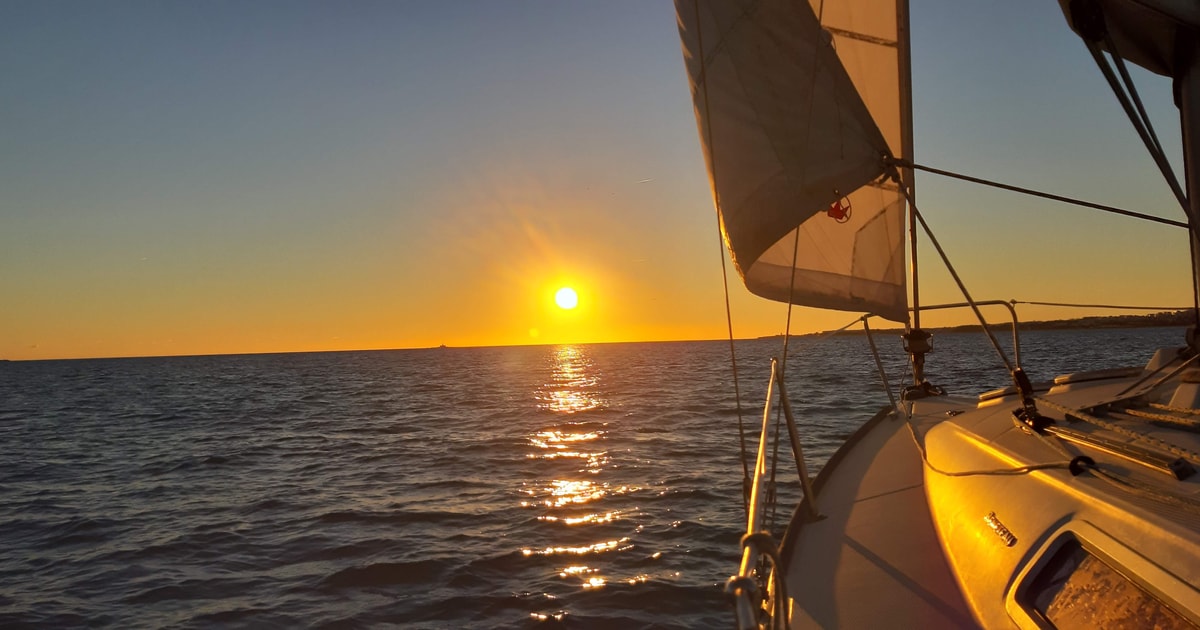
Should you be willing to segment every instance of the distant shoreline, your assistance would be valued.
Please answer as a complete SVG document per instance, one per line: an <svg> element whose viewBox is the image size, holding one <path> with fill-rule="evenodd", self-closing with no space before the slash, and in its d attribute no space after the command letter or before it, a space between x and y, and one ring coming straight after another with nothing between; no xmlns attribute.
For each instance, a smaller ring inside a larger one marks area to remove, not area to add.
<svg viewBox="0 0 1200 630"><path fill-rule="evenodd" d="M411 351L442 352L495 348L511 348L574 345L641 344L669 343L728 342L728 338L696 339L584 342L576 344L549 343L488 346L456 346L446 345L402 348L365 348L306 350L283 350L256 352L226 352L207 354L154 355L79 357L56 357L21 359L0 358L0 364L13 364L44 361L74 361L181 358L336 353ZM1020 322L1021 331L1038 330L1101 329L1171 327L1187 327L1195 322L1191 309L1138 315L1099 316L1070 319ZM926 328L931 332L977 332L982 328L977 324ZM1011 321L998 321L989 325L995 331L1011 331ZM904 328L872 328L872 333L898 334L904 332ZM782 338L781 334L739 338L739 342ZM795 335L792 337L812 337L830 334L833 330ZM843 330L840 334L861 335L865 332L860 327Z"/></svg>
<svg viewBox="0 0 1200 630"><path fill-rule="evenodd" d="M1039 330L1104 329L1166 327L1188 327L1196 321L1191 310L1178 310L1139 315L1093 316L1060 320L1046 320L1019 322L1020 331ZM976 332L982 329L979 323L945 327L931 327L926 329L935 332ZM992 329L1011 330L1011 321L988 323ZM873 329L872 332L903 333L903 328ZM849 334L863 334L864 330L851 328L842 332ZM831 331L806 334L801 336L812 336L826 334Z"/></svg>

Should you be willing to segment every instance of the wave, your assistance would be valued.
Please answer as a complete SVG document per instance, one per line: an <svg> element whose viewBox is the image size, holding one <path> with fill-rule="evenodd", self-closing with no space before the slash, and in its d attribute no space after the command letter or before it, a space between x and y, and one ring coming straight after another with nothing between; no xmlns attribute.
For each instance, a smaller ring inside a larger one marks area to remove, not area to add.
<svg viewBox="0 0 1200 630"><path fill-rule="evenodd" d="M96 361L16 362L0 367L0 434L14 447L0 454L0 558L0 627L368 627L727 627L732 619L719 587L736 565L742 514L736 404L729 383L727 342L578 345L588 384L579 394L601 407L570 415L543 409L560 349L536 347ZM792 372L810 469L813 473L874 408L880 392L872 373L870 356L835 338L817 358L825 377ZM1082 345L1116 357L1125 341L1090 330L1042 335L1051 348ZM743 387L743 419L753 432L765 390L765 375ZM739 362L765 365L776 344L738 341ZM1145 330L1126 346L1174 346L1175 332ZM1039 337L1031 335L1022 354L1041 373L1056 373L1056 365L1035 362ZM780 479L781 511L799 494L794 473ZM946 373L969 373L988 365L949 364Z"/></svg>
<svg viewBox="0 0 1200 630"><path fill-rule="evenodd" d="M331 588L352 588L407 584L431 583L439 579L449 568L449 562L434 560L421 560L410 562L384 562L343 569L321 580L321 586Z"/></svg>

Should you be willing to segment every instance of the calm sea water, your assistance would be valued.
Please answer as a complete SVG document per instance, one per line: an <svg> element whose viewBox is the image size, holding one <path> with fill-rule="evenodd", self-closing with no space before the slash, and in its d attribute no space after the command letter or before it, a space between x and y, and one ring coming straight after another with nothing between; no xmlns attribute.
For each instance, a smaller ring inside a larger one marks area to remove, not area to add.
<svg viewBox="0 0 1200 630"><path fill-rule="evenodd" d="M622 627L728 628L733 618L720 589L735 565L743 522L737 421L727 341L0 363L0 627ZM793 340L788 379L808 456L819 468L844 438L886 401L863 337ZM1063 372L1143 363L1153 347L1182 345L1179 329L1028 332L1023 340L1025 365L1035 381ZM933 379L957 394L1008 384L981 334L939 334L930 363ZM744 417L751 433L759 422L770 357L781 349L777 340L738 342ZM904 374L895 334L880 338L895 383Z"/></svg>

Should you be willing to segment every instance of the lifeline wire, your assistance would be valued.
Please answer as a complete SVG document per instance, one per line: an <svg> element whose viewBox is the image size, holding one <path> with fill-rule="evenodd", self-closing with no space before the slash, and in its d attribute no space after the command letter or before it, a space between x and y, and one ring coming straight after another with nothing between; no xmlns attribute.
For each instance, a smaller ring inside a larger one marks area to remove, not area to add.
<svg viewBox="0 0 1200 630"><path fill-rule="evenodd" d="M1054 302L1011 300L1011 304L1020 304L1044 306L1088 308L1094 308L1120 310L1174 311L1189 310L1185 307L1169 306L1137 306L1097 304L1061 303Z"/></svg>

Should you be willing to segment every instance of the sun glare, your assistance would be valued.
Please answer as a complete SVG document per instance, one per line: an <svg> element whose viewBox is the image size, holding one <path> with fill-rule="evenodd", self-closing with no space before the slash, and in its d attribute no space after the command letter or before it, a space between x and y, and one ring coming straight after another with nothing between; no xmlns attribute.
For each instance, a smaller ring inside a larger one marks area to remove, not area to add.
<svg viewBox="0 0 1200 630"><path fill-rule="evenodd" d="M555 302L560 308L568 310L573 309L578 305L578 297L576 291L569 287L565 287L558 290L555 295Z"/></svg>

